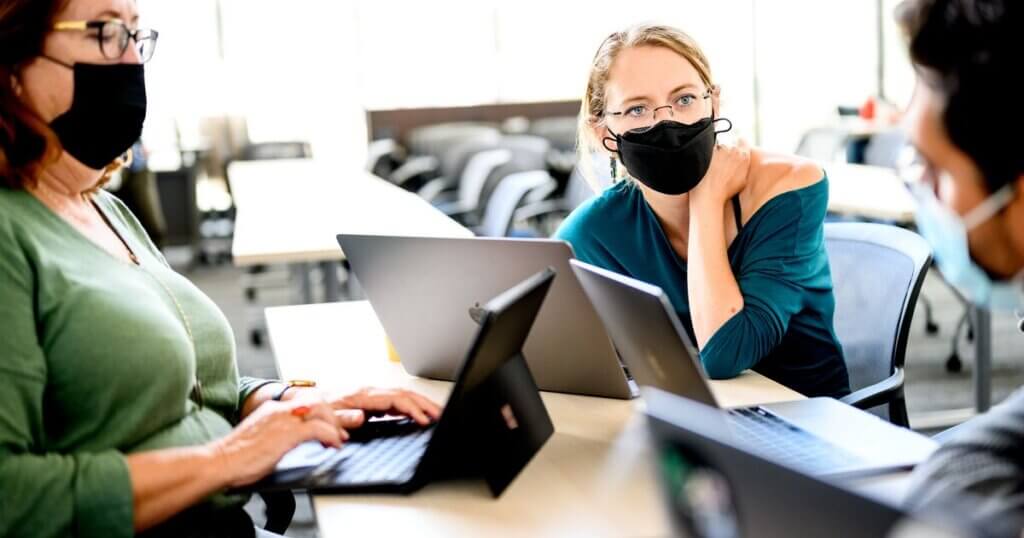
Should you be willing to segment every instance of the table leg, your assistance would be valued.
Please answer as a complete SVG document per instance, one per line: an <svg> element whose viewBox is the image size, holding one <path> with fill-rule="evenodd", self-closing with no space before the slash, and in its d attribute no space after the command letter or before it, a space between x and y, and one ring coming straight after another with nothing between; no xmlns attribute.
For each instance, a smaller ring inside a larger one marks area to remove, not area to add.
<svg viewBox="0 0 1024 538"><path fill-rule="evenodd" d="M290 265L293 274L299 283L300 299L303 304L311 304L314 302L313 295L311 274L310 273L311 267L309 263L298 263Z"/></svg>
<svg viewBox="0 0 1024 538"><path fill-rule="evenodd" d="M975 365L973 378L974 380L975 408L978 413L986 412L991 406L992 379L991 378L992 359L991 338L991 314L989 310L983 307L972 306L971 311L975 341Z"/></svg>
<svg viewBox="0 0 1024 538"><path fill-rule="evenodd" d="M336 302L340 300L340 284L338 278L337 263L332 261L320 262L320 266L324 284L324 302Z"/></svg>

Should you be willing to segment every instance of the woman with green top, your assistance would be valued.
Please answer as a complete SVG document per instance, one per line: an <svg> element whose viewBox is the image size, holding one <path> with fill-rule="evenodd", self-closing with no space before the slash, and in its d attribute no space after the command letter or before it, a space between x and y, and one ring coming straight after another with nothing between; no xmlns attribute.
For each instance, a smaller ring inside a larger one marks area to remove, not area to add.
<svg viewBox="0 0 1024 538"><path fill-rule="evenodd" d="M698 347L705 370L712 378L729 378L751 368L806 395L840 397L850 392L842 351L833 328L834 301L830 271L822 237L829 188L824 172L813 163L757 150L716 144L716 135L732 125L718 114L720 88L713 83L708 62L696 43L682 31L666 26L638 26L608 36L595 55L581 109L579 133L580 163L589 163L594 150L608 154L616 183L574 211L555 234L570 243L579 259L661 286L666 292Z"/></svg>
<svg viewBox="0 0 1024 538"><path fill-rule="evenodd" d="M246 497L223 495L228 488L252 483L269 472L286 451L309 439L338 447L347 437L346 429L362 425L364 412L405 414L424 424L438 417L439 407L420 395L400 390L369 390L334 398L317 388L238 377L231 327L213 302L167 264L130 212L117 199L98 188L121 163L121 157L139 137L147 108L142 64L151 57L158 33L137 28L136 4L131 0L4 0L0 16L0 536L130 536L143 531L161 536L253 536L254 529L241 507Z"/></svg>

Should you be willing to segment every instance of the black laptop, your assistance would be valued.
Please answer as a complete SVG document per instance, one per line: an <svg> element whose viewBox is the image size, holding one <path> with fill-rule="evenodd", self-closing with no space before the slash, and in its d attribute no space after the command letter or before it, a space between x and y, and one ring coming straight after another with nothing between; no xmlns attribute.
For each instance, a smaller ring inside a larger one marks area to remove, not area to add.
<svg viewBox="0 0 1024 538"><path fill-rule="evenodd" d="M810 476L795 466L785 465L767 458L742 438L733 435L721 410L653 388L643 387L642 394L646 404L647 421L653 445L656 475L676 536L716 538L761 537L834 537L838 538L915 537L941 538L994 535L961 515L963 507L952 506L910 514L900 506L863 495L842 484Z"/></svg>
<svg viewBox="0 0 1024 538"><path fill-rule="evenodd" d="M554 428L521 350L555 275L549 267L496 297L483 306L467 305L466 315L477 321L479 328L461 368L443 413L435 425L424 428L409 420L372 422L350 432L351 436L341 449L324 448L317 442L307 442L286 454L272 474L249 488L254 490L299 489L336 493L381 492L410 493L433 481L462 478L484 478L495 497L499 496L552 435Z"/></svg>

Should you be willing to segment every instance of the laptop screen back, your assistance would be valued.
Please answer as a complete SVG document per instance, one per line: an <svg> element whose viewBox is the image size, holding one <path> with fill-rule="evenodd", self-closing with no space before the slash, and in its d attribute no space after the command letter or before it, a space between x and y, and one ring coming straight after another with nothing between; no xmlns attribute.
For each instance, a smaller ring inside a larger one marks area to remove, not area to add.
<svg viewBox="0 0 1024 538"><path fill-rule="evenodd" d="M642 386L651 386L716 407L717 403L709 387L699 362L699 357L661 288L573 259L571 264L581 284L602 320L621 358L638 384Z"/></svg>

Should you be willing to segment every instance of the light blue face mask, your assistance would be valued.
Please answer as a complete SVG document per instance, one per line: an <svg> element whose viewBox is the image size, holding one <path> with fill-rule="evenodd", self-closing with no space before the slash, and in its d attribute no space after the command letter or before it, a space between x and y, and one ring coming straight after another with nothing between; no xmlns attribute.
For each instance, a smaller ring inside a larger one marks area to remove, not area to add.
<svg viewBox="0 0 1024 538"><path fill-rule="evenodd" d="M1019 311L1024 307L1024 269L1009 280L995 281L970 258L968 232L992 218L1012 201L1015 192L1012 185L1008 185L992 195L962 218L938 200L933 190L922 184L910 184L911 192L917 200L916 222L919 232L933 248L935 261L944 278L970 302L979 306L987 306L990 310Z"/></svg>

